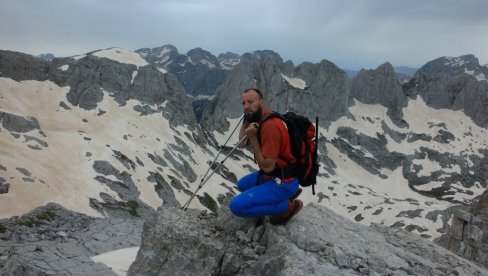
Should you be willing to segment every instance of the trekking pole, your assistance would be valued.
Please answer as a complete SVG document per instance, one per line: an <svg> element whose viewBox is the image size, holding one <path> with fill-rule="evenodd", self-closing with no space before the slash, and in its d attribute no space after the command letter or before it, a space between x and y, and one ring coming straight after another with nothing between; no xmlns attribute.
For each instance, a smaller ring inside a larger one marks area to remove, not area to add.
<svg viewBox="0 0 488 276"><path fill-rule="evenodd" d="M197 188L188 201L183 205L182 209L186 211L190 203L196 195L198 192L203 186L211 177L220 167L225 161L228 157L230 157L233 152L238 148L241 143L247 139L246 135L245 137L244 135L241 139L229 153L219 164L205 180L204 182L202 178L202 181Z"/></svg>
<svg viewBox="0 0 488 276"><path fill-rule="evenodd" d="M234 133L239 126L244 117L244 115L243 115L232 132L231 133L225 142L221 147L219 151L214 159L208 169L204 175L201 179L201 181L199 185L201 185L201 184L204 180L211 169L213 165L223 150Z"/></svg>

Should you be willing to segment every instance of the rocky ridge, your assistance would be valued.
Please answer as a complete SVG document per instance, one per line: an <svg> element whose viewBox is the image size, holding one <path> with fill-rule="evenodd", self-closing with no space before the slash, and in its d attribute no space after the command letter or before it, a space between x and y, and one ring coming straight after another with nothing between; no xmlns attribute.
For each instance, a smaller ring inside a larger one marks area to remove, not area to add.
<svg viewBox="0 0 488 276"><path fill-rule="evenodd" d="M444 73L450 76L453 76L465 74L471 75L481 82L488 88L488 67L480 65L478 60L473 54L466 55L457 57L442 57L428 62L417 71L416 74L431 74Z"/></svg>
<svg viewBox="0 0 488 276"><path fill-rule="evenodd" d="M142 235L142 244L135 260L130 267L128 275L190 275L197 274L220 275L415 275L488 275L488 271L452 253L437 245L402 230L377 226L369 227L351 222L326 208L315 204L309 204L285 226L272 226L265 220L258 221L235 218L224 209L219 210L218 216L195 210L184 211L171 208L159 208L156 220L146 221Z"/></svg>

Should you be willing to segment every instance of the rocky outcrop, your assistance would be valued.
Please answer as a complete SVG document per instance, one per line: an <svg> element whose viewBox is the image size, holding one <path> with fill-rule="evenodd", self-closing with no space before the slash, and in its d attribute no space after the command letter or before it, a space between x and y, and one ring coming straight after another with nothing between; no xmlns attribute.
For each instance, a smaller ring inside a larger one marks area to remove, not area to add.
<svg viewBox="0 0 488 276"><path fill-rule="evenodd" d="M217 90L215 99L204 112L201 123L207 130L225 131L228 127L227 118L237 118L243 114L240 99L241 93L247 88L256 87L263 92L267 106L273 110L280 112L291 111L303 114L312 119L319 114L321 123L324 125L346 114L352 100L346 73L332 63L325 60L318 64L304 63L295 68L291 62L279 63L273 58L266 58L254 63L242 62L231 71L225 83Z"/></svg>
<svg viewBox="0 0 488 276"><path fill-rule="evenodd" d="M415 77L408 84L404 85L404 90L409 97L416 97L418 94L428 106L438 109L462 110L468 116L478 125L484 127L488 127L488 90L472 76L465 74L450 76L445 73L431 74L417 73Z"/></svg>
<svg viewBox="0 0 488 276"><path fill-rule="evenodd" d="M401 109L407 105L407 98L404 93L396 75L393 67L390 63L385 63L374 70L361 70L355 78L353 79L351 87L351 93L353 97L361 102L369 104L380 104L388 108L388 112L393 122L400 126L404 126L406 125L400 122L403 116Z"/></svg>
<svg viewBox="0 0 488 276"><path fill-rule="evenodd" d="M379 171L383 168L393 170L403 165L403 163L408 159L406 155L396 152L390 152L387 148L387 142L385 136L380 134L376 135L379 137L370 137L361 133L357 133L354 129L347 127L338 127L337 132L338 138L334 138L331 142L338 150L346 154L352 160L361 166L371 174L378 175L383 178L388 178ZM369 153L371 157L366 156L365 152ZM356 147L361 146L361 150L356 149Z"/></svg>
<svg viewBox="0 0 488 276"><path fill-rule="evenodd" d="M40 207L20 217L0 220L0 275L114 275L111 269L103 264L94 262L90 257L118 249L139 246L143 219L94 218L67 210L59 205L51 203L45 206Z"/></svg>
<svg viewBox="0 0 488 276"><path fill-rule="evenodd" d="M49 79L48 72L50 64L49 62L33 56L17 52L0 50L0 77L5 77L10 78L17 81L28 80L34 80L43 81Z"/></svg>
<svg viewBox="0 0 488 276"><path fill-rule="evenodd" d="M468 116L478 125L484 127L488 127L488 67L480 65L477 58L471 54L454 58L448 57L442 57L429 62L424 65L416 72L415 77L403 86L405 93L410 97L415 97L418 95L425 101L427 105L437 109L444 108L454 110L461 110Z"/></svg>
<svg viewBox="0 0 488 276"><path fill-rule="evenodd" d="M36 118L28 117L24 117L17 115L0 111L0 122L2 123L2 127L6 129L11 132L24 133L29 132L35 129L41 130L40 129L39 123Z"/></svg>
<svg viewBox="0 0 488 276"><path fill-rule="evenodd" d="M459 209L454 212L451 226L449 231L436 240L442 246L457 254L480 264L488 268L488 189L472 203L470 210Z"/></svg>
<svg viewBox="0 0 488 276"><path fill-rule="evenodd" d="M134 262L130 267L128 275L196 275L376 275L488 275L488 271L458 256L435 244L401 230L376 226L371 228L351 222L328 209L315 204L309 204L285 226L272 226L265 220L260 221L236 218L223 209L217 217L200 211L192 210L185 211L171 208L160 209L155 220L145 223L142 238L142 245Z"/></svg>

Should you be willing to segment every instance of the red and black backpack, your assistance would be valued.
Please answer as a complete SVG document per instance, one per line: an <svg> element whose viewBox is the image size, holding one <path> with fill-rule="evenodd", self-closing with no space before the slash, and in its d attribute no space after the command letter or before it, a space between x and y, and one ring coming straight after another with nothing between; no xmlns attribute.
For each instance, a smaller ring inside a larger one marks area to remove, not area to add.
<svg viewBox="0 0 488 276"><path fill-rule="evenodd" d="M315 196L315 191L314 187L319 168L317 159L318 125L318 117L316 117L316 127L312 124L308 118L291 112L284 114L273 112L271 112L261 123L258 130L259 141L260 139L260 130L263 124L268 120L276 117L282 120L286 125L290 138L291 151L296 160L296 162L292 164L286 160L289 164L284 167L279 167L270 173L266 173L266 175L282 178L298 177L299 185L305 187L312 186L312 191Z"/></svg>

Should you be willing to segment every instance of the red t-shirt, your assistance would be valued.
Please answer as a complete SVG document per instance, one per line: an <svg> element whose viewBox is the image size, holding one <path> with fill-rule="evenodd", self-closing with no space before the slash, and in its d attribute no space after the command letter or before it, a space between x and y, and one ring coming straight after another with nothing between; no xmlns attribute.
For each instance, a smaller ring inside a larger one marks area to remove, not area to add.
<svg viewBox="0 0 488 276"><path fill-rule="evenodd" d="M263 156L277 160L276 167L282 167L286 166L290 163L295 163L295 158L291 151L289 134L284 122L280 119L275 117L266 121L261 127L260 133L261 137L261 149ZM261 121L270 113L270 109L266 109L263 113Z"/></svg>

